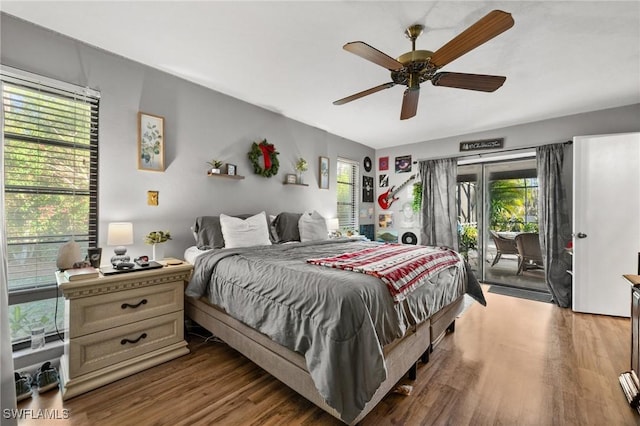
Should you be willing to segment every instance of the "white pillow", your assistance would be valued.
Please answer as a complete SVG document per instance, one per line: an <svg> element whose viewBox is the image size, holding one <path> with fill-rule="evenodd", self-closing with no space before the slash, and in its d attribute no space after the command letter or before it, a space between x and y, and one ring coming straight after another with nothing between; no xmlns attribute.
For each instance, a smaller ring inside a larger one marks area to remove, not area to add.
<svg viewBox="0 0 640 426"><path fill-rule="evenodd" d="M269 231L265 211L245 219L242 219L222 214L220 216L221 229L225 244L225 248L248 247L253 246L272 245L269 236Z"/></svg>
<svg viewBox="0 0 640 426"><path fill-rule="evenodd" d="M328 240L328 230L325 218L316 211L312 212L305 212L300 218L298 224L301 242L320 240Z"/></svg>

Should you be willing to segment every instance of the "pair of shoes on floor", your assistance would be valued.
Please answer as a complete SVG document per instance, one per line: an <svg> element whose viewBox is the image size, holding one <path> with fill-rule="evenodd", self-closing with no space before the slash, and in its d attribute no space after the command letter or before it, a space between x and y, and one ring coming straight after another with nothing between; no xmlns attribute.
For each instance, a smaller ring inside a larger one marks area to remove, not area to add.
<svg viewBox="0 0 640 426"><path fill-rule="evenodd" d="M37 370L35 378L32 379L29 373L24 372L20 373L16 372L14 374L17 401L19 402L32 396L34 387L39 394L58 387L59 381L58 371L52 366L50 362L46 362Z"/></svg>

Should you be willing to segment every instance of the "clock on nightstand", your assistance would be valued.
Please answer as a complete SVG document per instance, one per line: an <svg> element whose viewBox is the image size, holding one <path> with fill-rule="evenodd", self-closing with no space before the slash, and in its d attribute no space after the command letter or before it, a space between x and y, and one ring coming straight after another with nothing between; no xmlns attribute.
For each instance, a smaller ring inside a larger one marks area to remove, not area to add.
<svg viewBox="0 0 640 426"><path fill-rule="evenodd" d="M67 399L188 353L187 343L184 339L184 283L190 279L192 264L183 262L178 265L117 275L104 276L69 282L61 272L56 273L57 283L65 298L65 336L64 353L60 361L60 373L62 398Z"/></svg>

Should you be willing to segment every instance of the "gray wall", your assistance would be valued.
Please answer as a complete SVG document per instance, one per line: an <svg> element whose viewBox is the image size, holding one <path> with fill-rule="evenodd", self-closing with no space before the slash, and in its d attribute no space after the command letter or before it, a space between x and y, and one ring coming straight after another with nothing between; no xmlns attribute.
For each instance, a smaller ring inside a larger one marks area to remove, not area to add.
<svg viewBox="0 0 640 426"><path fill-rule="evenodd" d="M573 136L633 132L640 131L640 103L627 106L556 118L486 131L433 140L427 139L423 142L378 150L375 154L379 157L389 156L391 161L396 156L412 154L415 160L449 157L459 155L459 142L498 138L505 138L504 149L508 150L568 141L572 140ZM484 154L491 151L480 151Z"/></svg>
<svg viewBox="0 0 640 426"><path fill-rule="evenodd" d="M326 217L336 217L335 167L337 156L361 162L365 155L374 158L375 152L372 148L347 140L121 57L4 14L1 14L1 64L101 91L100 114L100 150L99 189L100 245L105 247L107 223L114 221L133 221L136 244L128 249L131 255L150 254L151 249L142 242L144 235L153 230L171 230L174 240L166 244L165 255L182 257L184 249L194 242L189 230L196 216L224 213L250 213L262 211L273 214L283 211L317 210ZM166 172L137 171L137 116L138 110L165 117ZM253 174L247 155L252 143L265 138L279 150L280 170L277 176L266 178ZM207 161L214 158L237 165L237 173L247 177L241 180L206 177ZM299 156L309 161L309 168L304 177L308 187L282 185L285 173L294 173L294 163ZM329 191L318 189L318 156L329 156L332 171ZM149 190L159 191L159 207L147 206L147 194Z"/></svg>

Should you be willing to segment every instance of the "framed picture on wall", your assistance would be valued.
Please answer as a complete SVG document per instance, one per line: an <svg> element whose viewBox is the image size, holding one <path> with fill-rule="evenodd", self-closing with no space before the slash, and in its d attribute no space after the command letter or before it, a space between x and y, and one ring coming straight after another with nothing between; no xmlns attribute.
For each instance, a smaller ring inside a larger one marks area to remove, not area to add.
<svg viewBox="0 0 640 426"><path fill-rule="evenodd" d="M236 165L232 164L227 164L227 175L236 175Z"/></svg>
<svg viewBox="0 0 640 426"><path fill-rule="evenodd" d="M165 154L164 145L164 118L162 117L142 112L138 112L138 169L146 171L159 171L161 172L165 170L164 159Z"/></svg>
<svg viewBox="0 0 640 426"><path fill-rule="evenodd" d="M362 197L362 202L374 202L373 198L374 184L373 177L369 176L363 176Z"/></svg>
<svg viewBox="0 0 640 426"><path fill-rule="evenodd" d="M379 160L379 167L378 167L380 171L384 171L388 170L389 164L389 157L387 156L383 157L380 157Z"/></svg>
<svg viewBox="0 0 640 426"><path fill-rule="evenodd" d="M330 177L329 169L330 165L328 157L322 157L322 155L319 159L319 185L320 189L329 189L329 175Z"/></svg>
<svg viewBox="0 0 640 426"><path fill-rule="evenodd" d="M297 176L294 174L286 174L285 181L288 184L296 184L297 182Z"/></svg>
<svg viewBox="0 0 640 426"><path fill-rule="evenodd" d="M398 173L404 173L411 172L412 168L412 159L411 155L407 155L403 156L395 157L395 172Z"/></svg>

